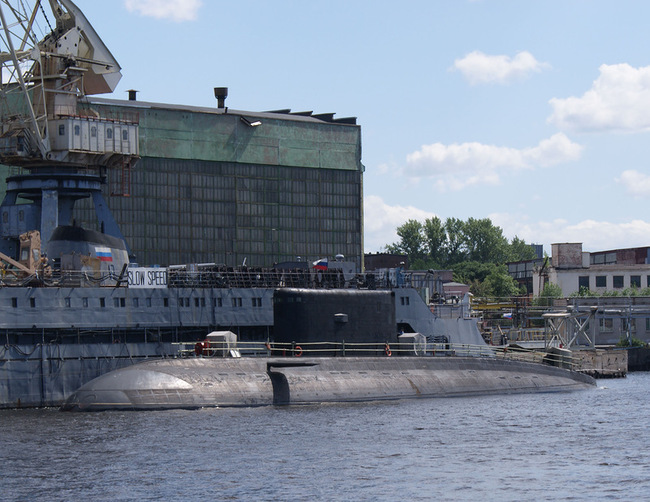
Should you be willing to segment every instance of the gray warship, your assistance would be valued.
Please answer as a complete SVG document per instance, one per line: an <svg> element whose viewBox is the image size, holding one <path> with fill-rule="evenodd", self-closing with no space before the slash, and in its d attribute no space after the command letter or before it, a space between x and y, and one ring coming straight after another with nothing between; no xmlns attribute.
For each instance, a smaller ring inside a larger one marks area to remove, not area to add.
<svg viewBox="0 0 650 502"><path fill-rule="evenodd" d="M279 351L274 310L279 291L296 289L359 293L378 290L389 294L391 325L383 328L380 351L399 336L420 335L428 343L461 357L476 350L490 360L493 352L483 342L467 302L450 305L433 302L443 290L434 272L409 272L398 269L359 274L361 257L330 257L327 263L302 261L276 264L267 268L209 263L190 263L174 266L139 266L104 197L108 171L128 176L131 166L140 159L140 132L137 123L120 116L103 116L96 111L108 101L94 100L98 108L86 107L92 95L113 92L120 78L120 66L77 6L71 0L49 0L55 26L42 39L34 33L34 19L43 11L40 1L29 9L26 2L1 1L0 10L3 79L1 100L0 163L11 168L0 210L0 359L0 408L59 406L94 379L144 364L201 365L214 371L215 359L194 348L213 330L235 333L241 345L249 342L251 355L265 355L267 344ZM246 142L261 120L269 122L288 115L286 110L256 114L234 113L220 104L219 115L226 116ZM317 128L332 118L307 112L291 115L292 121ZM76 223L79 204L91 207L96 219L93 229ZM228 90L215 88L215 96L222 101ZM350 155L357 159L359 147L354 143ZM296 149L303 153L305 142L298 142ZM337 317L337 327L343 323L344 315ZM283 400L266 394L264 400ZM338 217L343 226L347 215ZM285 361L283 368L296 366Z"/></svg>

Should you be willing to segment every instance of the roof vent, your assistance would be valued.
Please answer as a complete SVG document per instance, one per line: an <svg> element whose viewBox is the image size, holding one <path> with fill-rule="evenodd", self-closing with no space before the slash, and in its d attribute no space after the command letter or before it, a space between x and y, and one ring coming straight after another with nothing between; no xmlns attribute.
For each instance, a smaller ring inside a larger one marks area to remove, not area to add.
<svg viewBox="0 0 650 502"><path fill-rule="evenodd" d="M214 90L214 94L218 102L217 106L220 110L225 108L225 99L227 98L228 94L228 88L226 87L215 87Z"/></svg>

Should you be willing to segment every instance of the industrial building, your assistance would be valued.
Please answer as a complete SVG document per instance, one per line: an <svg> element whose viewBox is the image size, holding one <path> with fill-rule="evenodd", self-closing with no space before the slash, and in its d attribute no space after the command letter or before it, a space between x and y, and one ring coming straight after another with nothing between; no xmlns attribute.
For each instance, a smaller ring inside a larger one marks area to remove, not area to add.
<svg viewBox="0 0 650 502"><path fill-rule="evenodd" d="M70 125L69 136L91 134L84 126L84 117L101 117L105 121L115 120L115 130L102 131L106 140L132 142L137 134L139 159L105 168L106 181L102 193L137 262L144 265L160 264L215 263L228 265L270 266L277 262L331 258L341 254L361 268L363 252L361 133L355 118L334 119L334 114L317 114L284 110L257 113L229 109L225 106L226 88L215 88L216 103L214 109L138 101L134 91L126 101L87 96L79 99L77 113L80 126ZM75 205L74 224L98 229L92 202L80 199ZM16 168L2 167L0 177L18 173ZM123 124L134 124L138 128L128 128Z"/></svg>

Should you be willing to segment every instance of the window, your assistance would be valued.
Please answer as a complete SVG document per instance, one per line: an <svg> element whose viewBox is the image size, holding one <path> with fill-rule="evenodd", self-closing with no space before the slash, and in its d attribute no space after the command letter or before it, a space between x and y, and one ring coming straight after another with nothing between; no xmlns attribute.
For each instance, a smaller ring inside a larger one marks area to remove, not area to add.
<svg viewBox="0 0 650 502"><path fill-rule="evenodd" d="M252 306L255 307L262 307L262 298L260 297L254 297L250 300L252 300Z"/></svg>
<svg viewBox="0 0 650 502"><path fill-rule="evenodd" d="M605 288L607 287L606 276L596 276L595 280L596 282L596 287L599 288Z"/></svg>
<svg viewBox="0 0 650 502"><path fill-rule="evenodd" d="M100 308L105 308L105 297L104 299L103 297L99 299L100 301Z"/></svg>
<svg viewBox="0 0 650 502"><path fill-rule="evenodd" d="M196 298L194 299L195 307L199 307L199 298Z"/></svg>
<svg viewBox="0 0 650 502"><path fill-rule="evenodd" d="M64 124L60 124L58 128L58 132L59 136L64 136L65 134L65 126Z"/></svg>
<svg viewBox="0 0 650 502"><path fill-rule="evenodd" d="M127 129L123 129L122 132L122 137L123 141L128 141L128 131Z"/></svg>
<svg viewBox="0 0 650 502"><path fill-rule="evenodd" d="M235 307L242 307L242 298L240 297L236 297L238 298L232 298L232 306Z"/></svg>
<svg viewBox="0 0 650 502"><path fill-rule="evenodd" d="M623 288L624 286L624 277L622 276L613 276L613 287L616 288Z"/></svg>
<svg viewBox="0 0 650 502"><path fill-rule="evenodd" d="M166 296L164 299L163 297L163 306L165 307L169 307L169 300Z"/></svg>
<svg viewBox="0 0 650 502"><path fill-rule="evenodd" d="M603 318L599 319L599 328L600 332L611 332L613 329L613 319L611 318Z"/></svg>
<svg viewBox="0 0 650 502"><path fill-rule="evenodd" d="M641 286L641 276L639 275L632 275L630 278L630 287L635 288L640 288Z"/></svg>
<svg viewBox="0 0 650 502"><path fill-rule="evenodd" d="M589 276L579 276L578 281L578 290L585 289L589 289Z"/></svg>
<svg viewBox="0 0 650 502"><path fill-rule="evenodd" d="M30 298L30 306L31 308L35 308L36 304L35 298L31 297L33 298Z"/></svg>
<svg viewBox="0 0 650 502"><path fill-rule="evenodd" d="M135 297L131 300L133 300L133 307L135 308L139 307L139 298L137 297Z"/></svg>
<svg viewBox="0 0 650 502"><path fill-rule="evenodd" d="M71 306L71 299L70 297L66 297L64 300L65 306L66 308L70 308Z"/></svg>
<svg viewBox="0 0 650 502"><path fill-rule="evenodd" d="M82 300L82 306L85 308L89 307L88 306L88 297L83 297Z"/></svg>
<svg viewBox="0 0 650 502"><path fill-rule="evenodd" d="M80 136L80 127L79 125L75 125L74 128L74 132L75 136Z"/></svg>
<svg viewBox="0 0 650 502"><path fill-rule="evenodd" d="M92 126L90 131L91 133L91 137L93 137L93 138L97 136L97 128L96 126Z"/></svg>
<svg viewBox="0 0 650 502"><path fill-rule="evenodd" d="M110 127L106 129L106 138L108 139L112 139L113 137L113 131Z"/></svg>
<svg viewBox="0 0 650 502"><path fill-rule="evenodd" d="M400 297L400 301L401 305L409 305L410 303L410 301L409 297Z"/></svg>
<svg viewBox="0 0 650 502"><path fill-rule="evenodd" d="M11 302L13 308L17 308L17 303L18 305L17 298L18 297L12 297Z"/></svg>
<svg viewBox="0 0 650 502"><path fill-rule="evenodd" d="M629 333L634 333L636 330L636 319L633 318L629 319L624 318L620 321L622 321L621 325L621 329L622 333L627 333L629 328Z"/></svg>
<svg viewBox="0 0 650 502"><path fill-rule="evenodd" d="M214 306L217 307L222 307L223 305L222 298L214 298Z"/></svg>
<svg viewBox="0 0 650 502"><path fill-rule="evenodd" d="M146 307L151 307L152 305L152 301L151 297L147 297L146 300Z"/></svg>

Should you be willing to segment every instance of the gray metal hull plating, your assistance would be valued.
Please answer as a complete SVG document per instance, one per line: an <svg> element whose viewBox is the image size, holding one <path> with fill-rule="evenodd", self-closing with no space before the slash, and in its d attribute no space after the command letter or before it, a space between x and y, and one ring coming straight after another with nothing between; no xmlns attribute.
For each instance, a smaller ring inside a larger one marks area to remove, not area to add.
<svg viewBox="0 0 650 502"><path fill-rule="evenodd" d="M348 402L516 393L573 391L593 387L596 383L591 377L555 367L532 363L491 358L439 357L364 357L291 359L261 357L233 359L197 358L151 361L108 373L86 384L70 396L62 409L74 411L128 410L304 404L332 402Z"/></svg>

